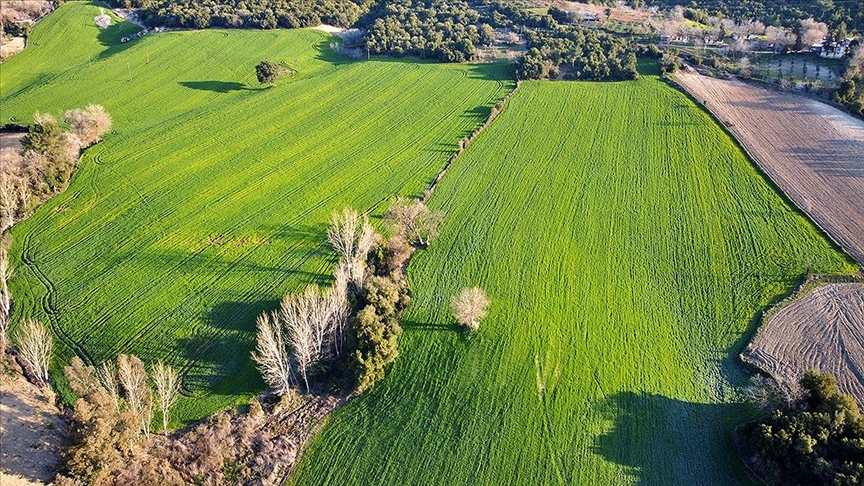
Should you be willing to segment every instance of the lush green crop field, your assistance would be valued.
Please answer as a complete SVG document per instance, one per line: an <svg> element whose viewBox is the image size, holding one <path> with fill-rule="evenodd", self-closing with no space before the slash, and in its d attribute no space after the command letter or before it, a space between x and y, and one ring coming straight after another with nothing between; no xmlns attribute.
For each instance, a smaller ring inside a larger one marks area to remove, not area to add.
<svg viewBox="0 0 864 486"><path fill-rule="evenodd" d="M75 353L96 364L120 353L135 353L147 362L162 358L184 369L185 395L175 414L180 423L196 419L262 391L263 385L249 357L257 313L274 306L282 294L327 277L332 260L323 232L331 211L347 204L366 211L397 194L420 194L456 148L457 141L485 120L492 105L512 87L505 66L446 65L376 60L351 63L330 58L327 35L316 31L213 31L161 33L120 45L118 38L136 30L125 22L101 32L92 24L99 7L75 2L58 9L35 28L30 47L0 67L0 124L29 121L36 110L55 114L90 103L102 103L115 119L114 132L86 153L69 189L13 229L16 273L13 284L17 318L36 316L49 322L59 344L54 365L55 377ZM284 61L299 72L268 90L256 85L253 66L262 59Z"/></svg>
<svg viewBox="0 0 864 486"><path fill-rule="evenodd" d="M731 484L747 481L729 441L732 425L750 413L735 390L746 378L734 359L752 330L758 310L789 291L805 272L850 272L854 267L768 185L727 135L689 99L651 76L635 82L598 84L565 82L524 84L495 122L452 167L429 203L448 213L440 239L410 262L409 275L415 299L406 318L400 356L388 377L372 391L337 411L309 449L294 480L302 484L652 484ZM490 314L476 337L458 331L449 315L448 300L459 288L480 284L492 299Z"/></svg>

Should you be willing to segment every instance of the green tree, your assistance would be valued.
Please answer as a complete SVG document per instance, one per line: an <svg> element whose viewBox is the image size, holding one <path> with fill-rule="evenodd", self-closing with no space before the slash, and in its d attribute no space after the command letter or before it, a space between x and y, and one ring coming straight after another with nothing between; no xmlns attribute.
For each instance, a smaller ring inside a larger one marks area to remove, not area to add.
<svg viewBox="0 0 864 486"><path fill-rule="evenodd" d="M358 391L363 391L384 377L386 366L393 362L398 355L398 339L402 332L398 319L401 313L407 306L410 301L407 285L400 275L395 274L391 276L380 276L374 275L367 278L362 294L362 308L352 320L351 327L354 349L352 356Z"/></svg>
<svg viewBox="0 0 864 486"><path fill-rule="evenodd" d="M839 392L836 379L831 374L821 374L811 371L802 376L799 383L803 392L802 398L788 406L771 411L767 416L743 426L741 431L745 443L756 460L752 462L767 483L774 485L850 484L864 484L864 419L853 396Z"/></svg>
<svg viewBox="0 0 864 486"><path fill-rule="evenodd" d="M263 60L256 67L256 76L259 83L264 84L272 85L282 72L281 66L271 61Z"/></svg>

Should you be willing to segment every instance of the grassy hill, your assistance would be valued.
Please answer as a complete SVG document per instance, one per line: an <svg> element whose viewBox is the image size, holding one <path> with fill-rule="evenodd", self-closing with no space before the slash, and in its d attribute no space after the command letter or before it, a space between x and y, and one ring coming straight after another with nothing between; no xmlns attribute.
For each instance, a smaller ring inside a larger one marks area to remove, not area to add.
<svg viewBox="0 0 864 486"><path fill-rule="evenodd" d="M348 204L362 210L378 210L393 194L420 195L463 137L483 121L492 107L511 87L505 66L448 65L382 60L348 62L331 57L328 35L317 31L189 31L161 33L120 45L119 38L137 29L123 22L101 32L92 22L100 9L95 4L68 3L35 27L30 47L2 65L0 80L0 123L27 123L36 111L55 114L91 103L101 103L114 118L114 129L102 143L86 151L69 189L13 229L15 319L33 315L48 322L59 342L53 369L56 377L74 353L96 364L122 353L135 353L147 362L164 359L184 370L184 395L175 414L180 423L200 418L263 391L263 385L250 359L256 314L275 305L282 294L325 279L335 258L326 245L325 227L331 211ZM263 59L284 62L298 72L268 89L256 83L253 66Z"/></svg>
<svg viewBox="0 0 864 486"><path fill-rule="evenodd" d="M758 311L787 292L808 272L849 273L854 266L782 199L756 171L731 140L695 103L652 76L626 83L526 82L494 123L450 169L429 204L448 213L439 240L412 260L408 273L415 300L406 318L400 356L387 379L366 395L337 411L307 452L293 480L299 484L429 484L553 484L733 484L746 481L729 440L732 425L751 413L734 389L746 379L735 358L752 331ZM485 286L492 301L489 316L476 336L464 336L448 313L448 299L462 287Z"/></svg>

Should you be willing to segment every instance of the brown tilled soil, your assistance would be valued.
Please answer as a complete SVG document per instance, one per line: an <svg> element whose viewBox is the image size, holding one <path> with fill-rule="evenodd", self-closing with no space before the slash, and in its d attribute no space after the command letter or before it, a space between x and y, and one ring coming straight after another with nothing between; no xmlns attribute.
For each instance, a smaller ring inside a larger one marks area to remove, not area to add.
<svg viewBox="0 0 864 486"><path fill-rule="evenodd" d="M19 486L44 484L52 481L63 462L60 452L68 434L68 427L59 410L54 404L54 396L46 396L43 390L24 379L19 370L0 370L0 486Z"/></svg>
<svg viewBox="0 0 864 486"><path fill-rule="evenodd" d="M856 260L864 266L864 122L826 104L798 95L772 91L738 81L716 79L685 70L677 74L677 82L719 119L741 143L767 175L803 210Z"/></svg>
<svg viewBox="0 0 864 486"><path fill-rule="evenodd" d="M742 357L783 382L794 384L805 371L812 370L831 373L837 377L841 391L854 395L860 404L864 405L864 283L838 283L819 286L774 314L764 323L760 333L744 352Z"/></svg>

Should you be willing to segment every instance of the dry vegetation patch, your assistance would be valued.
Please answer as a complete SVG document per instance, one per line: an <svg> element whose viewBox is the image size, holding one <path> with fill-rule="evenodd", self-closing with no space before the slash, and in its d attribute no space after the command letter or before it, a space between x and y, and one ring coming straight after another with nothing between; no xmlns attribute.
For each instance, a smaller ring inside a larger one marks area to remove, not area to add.
<svg viewBox="0 0 864 486"><path fill-rule="evenodd" d="M769 318L758 336L745 351L743 357L785 384L795 384L805 371L816 370L836 376L841 391L855 396L859 403L864 404L864 283L835 283L820 286L778 311Z"/></svg>
<svg viewBox="0 0 864 486"><path fill-rule="evenodd" d="M825 231L860 263L864 263L864 122L826 104L797 95L772 91L738 81L716 79L689 72L680 72L676 81L725 124L772 180Z"/></svg>

